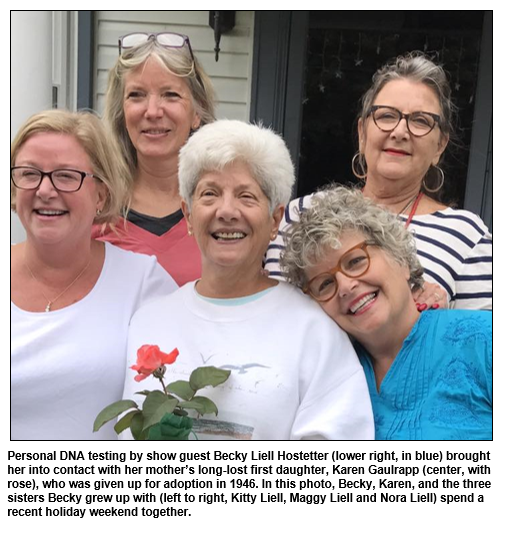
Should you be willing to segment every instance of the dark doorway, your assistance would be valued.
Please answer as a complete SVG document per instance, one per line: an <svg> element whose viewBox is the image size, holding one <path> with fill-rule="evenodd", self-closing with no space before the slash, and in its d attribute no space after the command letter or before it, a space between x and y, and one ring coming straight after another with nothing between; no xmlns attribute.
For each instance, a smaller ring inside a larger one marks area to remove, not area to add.
<svg viewBox="0 0 507 533"><path fill-rule="evenodd" d="M423 50L443 64L451 79L454 100L459 109L458 145L447 149L443 166L447 184L444 200L462 208L464 200L480 57L480 51L484 11L310 11L308 31L297 196L305 195L330 182L357 183L349 165L356 150L355 122L360 98L370 84L373 73L391 58L412 50Z"/></svg>

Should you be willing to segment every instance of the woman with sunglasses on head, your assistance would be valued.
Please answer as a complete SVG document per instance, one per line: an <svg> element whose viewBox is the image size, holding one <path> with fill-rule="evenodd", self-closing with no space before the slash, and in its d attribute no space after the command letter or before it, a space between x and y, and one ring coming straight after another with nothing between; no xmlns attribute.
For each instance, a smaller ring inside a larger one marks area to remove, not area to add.
<svg viewBox="0 0 507 533"><path fill-rule="evenodd" d="M293 225L286 237L286 248L282 255L282 267L290 281L300 287L321 305L325 312L356 341L356 349L366 375L375 418L376 440L434 440L492 439L492 317L490 312L467 310L444 310L428 313L419 313L413 300L412 291L423 283L421 266L417 257L413 238L392 213L376 205L357 190L335 187L320 195L315 195L310 206Z"/></svg>
<svg viewBox="0 0 507 533"><path fill-rule="evenodd" d="M438 197L444 182L444 174L439 165L453 131L453 117L455 109L451 99L449 82L443 69L420 53L412 53L400 57L378 70L373 78L373 84L363 97L358 124L359 149L353 160L353 173L363 181L363 194L394 213L415 236L418 256L424 269L425 291L415 291L414 295L421 310L431 307L447 306L448 300L453 308L492 309L492 245L491 234L478 216L468 211L453 209L441 203ZM278 261L284 238L280 235L267 254L266 269L276 276L280 270ZM292 201L286 212L282 232L312 200L310 196Z"/></svg>
<svg viewBox="0 0 507 533"><path fill-rule="evenodd" d="M179 285L198 278L201 271L200 253L194 239L189 234L180 206L181 201L178 189L178 154L190 135L201 126L214 120L214 93L210 80L194 56L187 36L166 32L153 34L133 33L119 38L120 56L110 73L105 105L104 119L116 140L129 169L127 183L129 195L123 210L123 216L114 228L95 227L93 236L125 249L156 256L160 264L169 272Z"/></svg>
<svg viewBox="0 0 507 533"><path fill-rule="evenodd" d="M123 250L91 239L92 225L114 223L124 199L125 187L120 175L125 171L120 156L112 150L101 120L91 114L52 110L33 115L21 128L11 146L11 202L26 232L26 241L13 246L11 256L11 439L18 440L117 439L111 427L93 434L93 420L104 405L121 399L125 372L127 332L130 319L139 306L157 296L167 295L178 286L153 258Z"/></svg>

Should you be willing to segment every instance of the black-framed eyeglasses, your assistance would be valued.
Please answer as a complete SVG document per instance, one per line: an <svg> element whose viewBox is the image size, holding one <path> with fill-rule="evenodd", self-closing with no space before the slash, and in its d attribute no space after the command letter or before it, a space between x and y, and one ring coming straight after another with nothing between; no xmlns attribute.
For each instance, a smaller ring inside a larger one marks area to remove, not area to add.
<svg viewBox="0 0 507 533"><path fill-rule="evenodd" d="M430 133L436 125L440 125L441 119L439 115L433 113L420 111L407 114L403 113L395 107L380 105L375 105L370 108L369 115L371 115L376 126L383 132L391 132L396 128L402 119L406 120L408 130L413 135L417 137L421 137Z"/></svg>
<svg viewBox="0 0 507 533"><path fill-rule="evenodd" d="M340 272L347 277L352 278L358 278L367 272L370 266L371 260L367 248L369 246L376 245L372 242L364 241L346 251L341 257L336 267L329 272L321 273L310 280L302 290L319 302L326 302L332 299L338 291L338 282L335 275Z"/></svg>
<svg viewBox="0 0 507 533"><path fill-rule="evenodd" d="M122 50L136 47L145 43L152 39L162 46L168 48L182 48L186 45L188 48L192 61L195 61L189 37L183 34L168 32L149 33L143 32L134 32L120 37L118 41L119 53L121 56Z"/></svg>
<svg viewBox="0 0 507 533"><path fill-rule="evenodd" d="M49 178L54 188L60 192L77 192L82 186L83 182L86 177L90 177L101 180L100 178L92 174L74 169L56 169L49 172L45 172L33 167L22 166L11 167L11 178L12 182L16 188L24 190L34 190L39 188L45 176Z"/></svg>

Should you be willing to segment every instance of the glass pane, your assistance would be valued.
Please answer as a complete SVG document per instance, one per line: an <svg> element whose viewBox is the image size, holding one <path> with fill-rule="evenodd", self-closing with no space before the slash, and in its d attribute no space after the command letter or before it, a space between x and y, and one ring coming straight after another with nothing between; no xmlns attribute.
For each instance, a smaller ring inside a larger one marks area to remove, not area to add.
<svg viewBox="0 0 507 533"><path fill-rule="evenodd" d="M422 50L440 58L450 76L454 100L459 108L459 148L447 147L443 167L446 177L445 201L463 206L473 119L483 17L484 11L310 11L310 26L308 35L305 86L297 195L301 196L312 192L324 185L333 181L348 184L359 183L351 171L351 161L357 146L357 116L361 97L371 84L371 78L375 71L389 60L410 50Z"/></svg>

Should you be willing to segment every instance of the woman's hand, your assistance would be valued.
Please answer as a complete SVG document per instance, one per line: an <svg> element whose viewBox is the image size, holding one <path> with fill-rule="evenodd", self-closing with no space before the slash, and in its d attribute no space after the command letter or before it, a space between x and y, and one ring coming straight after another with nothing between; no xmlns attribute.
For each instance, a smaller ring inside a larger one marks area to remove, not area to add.
<svg viewBox="0 0 507 533"><path fill-rule="evenodd" d="M449 305L446 291L438 284L434 283L425 282L423 288L413 291L413 297L419 312L421 312L427 309L431 309L448 308Z"/></svg>

